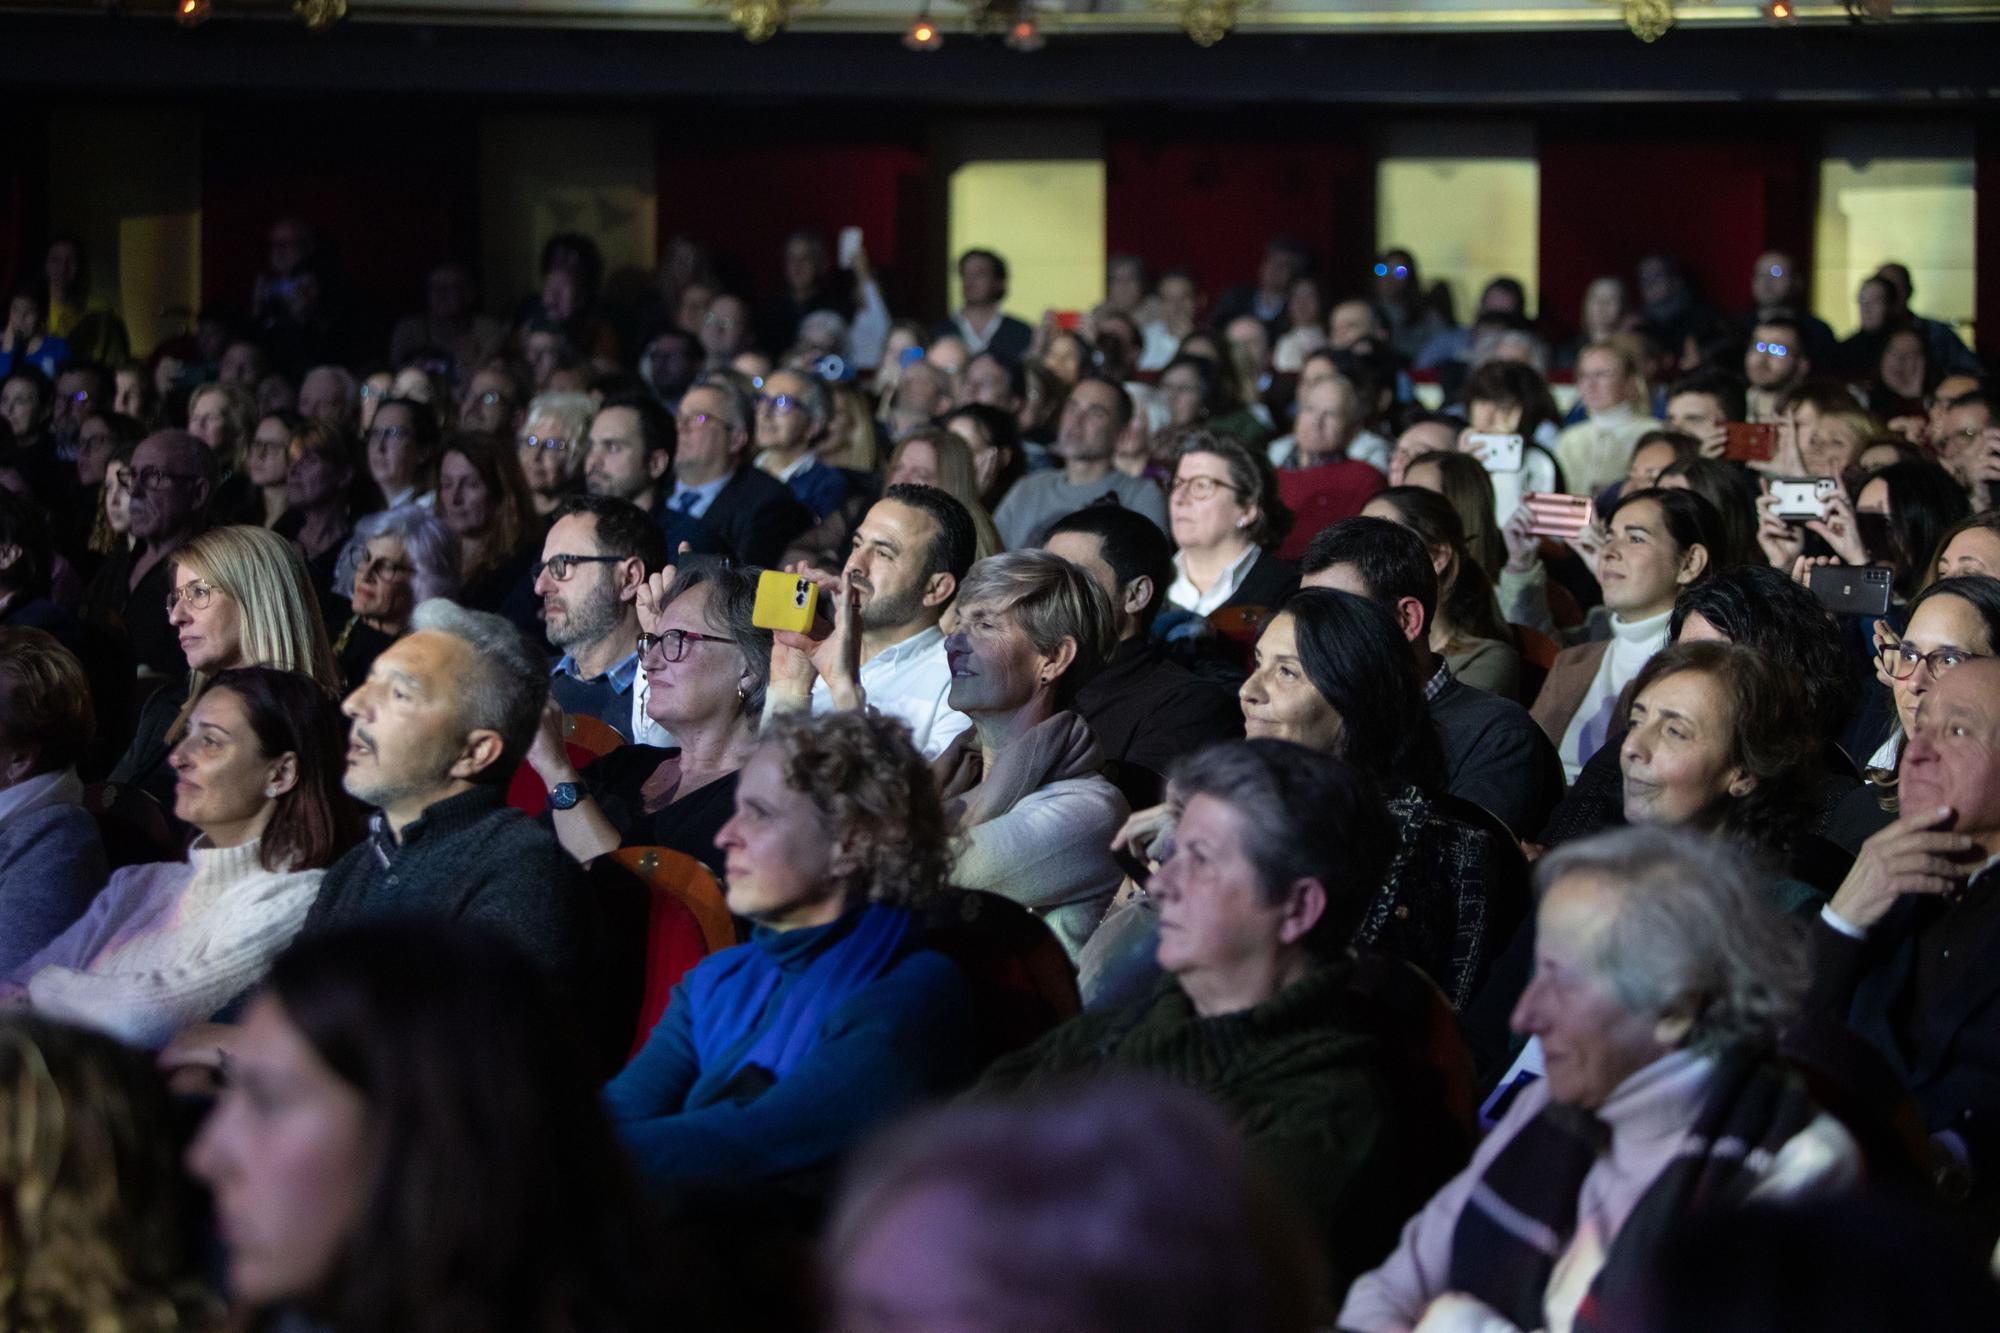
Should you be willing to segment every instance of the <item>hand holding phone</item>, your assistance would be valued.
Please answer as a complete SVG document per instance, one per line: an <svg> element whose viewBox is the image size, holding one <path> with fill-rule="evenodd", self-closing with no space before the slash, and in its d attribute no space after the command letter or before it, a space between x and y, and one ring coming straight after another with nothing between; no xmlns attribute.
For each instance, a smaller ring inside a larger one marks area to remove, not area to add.
<svg viewBox="0 0 2000 1333"><path fill-rule="evenodd" d="M805 633L811 629L818 602L819 586L812 578L776 570L766 570L760 574L751 622L758 628Z"/></svg>
<svg viewBox="0 0 2000 1333"><path fill-rule="evenodd" d="M1587 496L1552 493L1529 493L1523 497L1523 503L1530 515L1528 530L1531 535L1548 537L1565 542L1572 542L1595 522L1594 501Z"/></svg>
<svg viewBox="0 0 2000 1333"><path fill-rule="evenodd" d="M1878 617L1884 615L1889 606L1895 572L1887 566L1854 566L1843 564L1826 564L1812 569L1809 578L1809 587L1827 609L1832 613Z"/></svg>
<svg viewBox="0 0 2000 1333"><path fill-rule="evenodd" d="M1788 478L1773 478L1768 482L1769 493L1774 499L1770 512L1777 517L1792 521L1820 520L1825 518L1828 500L1839 493L1839 481L1830 477L1792 477Z"/></svg>
<svg viewBox="0 0 2000 1333"><path fill-rule="evenodd" d="M1489 473L1516 473L1522 469L1525 444L1524 438L1518 434L1473 433L1465 434L1461 443L1461 452L1470 453L1477 457Z"/></svg>
<svg viewBox="0 0 2000 1333"><path fill-rule="evenodd" d="M1745 423L1729 422L1724 425L1725 442L1722 457L1729 460L1745 462L1768 462L1775 457L1778 447L1778 434L1776 425L1765 423Z"/></svg>

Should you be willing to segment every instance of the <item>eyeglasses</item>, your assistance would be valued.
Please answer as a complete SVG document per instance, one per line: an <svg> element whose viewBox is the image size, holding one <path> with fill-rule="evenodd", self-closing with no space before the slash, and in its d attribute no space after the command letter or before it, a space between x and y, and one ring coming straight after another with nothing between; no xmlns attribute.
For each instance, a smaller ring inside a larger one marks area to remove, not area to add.
<svg viewBox="0 0 2000 1333"><path fill-rule="evenodd" d="M778 416L789 415L803 406L802 400L795 396L782 394L760 396L755 403L759 410L768 409Z"/></svg>
<svg viewBox="0 0 2000 1333"><path fill-rule="evenodd" d="M728 419L717 414L703 413L692 413L679 416L676 422L677 428L684 433L711 424L726 426L730 424Z"/></svg>
<svg viewBox="0 0 2000 1333"><path fill-rule="evenodd" d="M1772 342L1758 341L1753 344L1753 351L1779 358L1783 358L1789 355L1790 349L1787 344Z"/></svg>
<svg viewBox="0 0 2000 1333"><path fill-rule="evenodd" d="M641 633L637 639L637 649L642 660L658 655L667 663L677 663L685 659L690 642L728 643L733 641L725 637L671 628L660 635Z"/></svg>
<svg viewBox="0 0 2000 1333"><path fill-rule="evenodd" d="M538 579L545 570L557 582L567 581L577 564L594 563L617 563L627 557L611 555L582 555L560 554L543 561L536 561L532 567L532 577Z"/></svg>
<svg viewBox="0 0 2000 1333"><path fill-rule="evenodd" d="M378 441L391 442L402 442L408 440L412 433L409 427L385 425L375 425L368 431L367 440L371 443Z"/></svg>
<svg viewBox="0 0 2000 1333"><path fill-rule="evenodd" d="M536 449L553 452L567 452L573 448L573 443L565 436L540 436L529 434L517 438L518 447L525 449Z"/></svg>
<svg viewBox="0 0 2000 1333"><path fill-rule="evenodd" d="M168 591L164 600L165 610L170 616L178 603L185 601L190 611L199 611L207 608L213 595L218 589L204 582L196 581Z"/></svg>
<svg viewBox="0 0 2000 1333"><path fill-rule="evenodd" d="M1885 648L1879 656L1883 666L1892 679L1903 680L1913 678L1920 664L1927 666L1934 678L1963 663L1981 655L1961 648L1951 647L1940 648L1929 653L1921 653L1912 645L1906 643Z"/></svg>
<svg viewBox="0 0 2000 1333"><path fill-rule="evenodd" d="M1374 267L1374 272L1377 277L1394 276L1399 279L1407 279L1410 272L1408 265L1398 264L1392 266L1382 263L1377 263Z"/></svg>
<svg viewBox="0 0 2000 1333"><path fill-rule="evenodd" d="M494 406L503 401L504 395L497 391L489 390L471 398L470 402L482 406Z"/></svg>
<svg viewBox="0 0 2000 1333"><path fill-rule="evenodd" d="M1243 492L1240 487L1220 479L1204 475L1178 479L1171 484L1169 491L1171 497L1177 497L1185 492L1192 501L1201 502L1209 499L1219 490L1225 490L1236 496L1241 496Z"/></svg>
<svg viewBox="0 0 2000 1333"><path fill-rule="evenodd" d="M140 469L135 469L130 473L132 490L144 491L163 486L170 481L175 482L190 482L200 479L196 474L179 473L156 467L148 467Z"/></svg>
<svg viewBox="0 0 2000 1333"><path fill-rule="evenodd" d="M412 577L416 571L413 566L381 557L364 563L357 571L356 579L373 582L396 577Z"/></svg>

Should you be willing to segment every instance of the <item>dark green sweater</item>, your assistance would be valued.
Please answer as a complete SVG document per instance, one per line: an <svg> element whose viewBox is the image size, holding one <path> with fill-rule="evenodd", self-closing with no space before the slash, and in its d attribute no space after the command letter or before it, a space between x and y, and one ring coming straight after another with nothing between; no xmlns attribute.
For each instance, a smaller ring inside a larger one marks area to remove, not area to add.
<svg viewBox="0 0 2000 1333"><path fill-rule="evenodd" d="M1349 1282L1387 1256L1403 1223L1465 1160L1469 1144L1443 1108L1444 1094L1413 1067L1416 1043L1388 1009L1410 1010L1415 986L1426 992L1414 1001L1418 1013L1429 996L1427 982L1400 965L1349 958L1329 963L1251 1010L1204 1020L1170 975L1127 1009L1086 1013L991 1067L979 1086L981 1094L1041 1088L1109 1067L1148 1071L1210 1095L1229 1115L1273 1177L1290 1189L1323 1241L1336 1301ZM1383 978L1398 995L1384 1008Z"/></svg>

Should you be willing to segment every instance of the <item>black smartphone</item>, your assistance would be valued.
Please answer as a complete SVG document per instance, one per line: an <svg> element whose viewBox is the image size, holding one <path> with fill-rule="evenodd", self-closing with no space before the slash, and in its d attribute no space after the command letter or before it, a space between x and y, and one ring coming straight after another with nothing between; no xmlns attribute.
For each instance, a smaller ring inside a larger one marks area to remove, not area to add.
<svg viewBox="0 0 2000 1333"><path fill-rule="evenodd" d="M1810 589L1832 613L1876 617L1884 615L1889 607L1893 581L1893 570L1885 566L1864 566L1828 565L1814 568L1810 577Z"/></svg>

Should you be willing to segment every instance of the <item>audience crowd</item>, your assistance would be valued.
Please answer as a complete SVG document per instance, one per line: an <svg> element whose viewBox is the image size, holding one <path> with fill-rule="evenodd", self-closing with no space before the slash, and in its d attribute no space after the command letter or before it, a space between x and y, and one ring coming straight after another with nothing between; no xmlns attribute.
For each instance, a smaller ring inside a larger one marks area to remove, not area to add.
<svg viewBox="0 0 2000 1333"><path fill-rule="evenodd" d="M1464 323L1401 249L1359 274L1322 274L1290 237L1212 301L1189 274L1115 256L1097 308L1020 319L999 253L960 256L961 305L936 322L897 317L868 258L798 231L761 285L676 236L641 299L613 299L590 237L549 238L539 288L499 319L455 260L431 271L419 312L370 325L309 222L282 218L247 304L138 350L64 238L12 297L0 343L0 1328L338 1333L734 1329L1253 1333L1760 1328L1876 1328L1904 1280L1910 1322L1993 1324L2000 1200L2000 384L1948 326L1914 313L1910 271L1890 261L1861 285L1849 338L1811 316L1792 256L1760 255L1737 310L1666 255L1596 281L1570 325L1497 276Z"/></svg>

